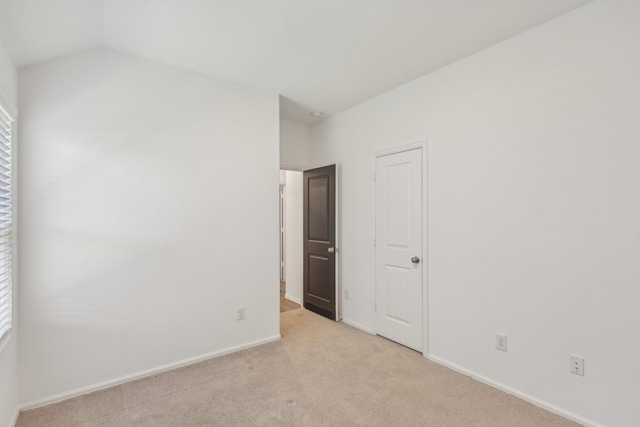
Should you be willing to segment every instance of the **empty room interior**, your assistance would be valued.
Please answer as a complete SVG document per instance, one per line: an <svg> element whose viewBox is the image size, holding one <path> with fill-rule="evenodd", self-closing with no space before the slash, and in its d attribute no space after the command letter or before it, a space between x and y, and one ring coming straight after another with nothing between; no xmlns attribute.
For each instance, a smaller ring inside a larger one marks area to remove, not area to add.
<svg viewBox="0 0 640 427"><path fill-rule="evenodd" d="M269 0L0 0L0 427L59 426L319 425L640 426L640 195L640 0ZM281 314L281 297L290 305Z"/></svg>

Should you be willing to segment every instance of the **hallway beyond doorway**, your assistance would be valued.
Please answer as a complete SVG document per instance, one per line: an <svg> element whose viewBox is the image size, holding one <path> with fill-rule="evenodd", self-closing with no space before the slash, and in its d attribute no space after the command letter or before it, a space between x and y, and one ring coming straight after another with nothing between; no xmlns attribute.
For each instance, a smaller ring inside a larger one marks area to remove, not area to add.
<svg viewBox="0 0 640 427"><path fill-rule="evenodd" d="M280 281L280 313L286 312L290 310L296 309L302 307L298 304L285 298L285 294L286 286L284 281Z"/></svg>

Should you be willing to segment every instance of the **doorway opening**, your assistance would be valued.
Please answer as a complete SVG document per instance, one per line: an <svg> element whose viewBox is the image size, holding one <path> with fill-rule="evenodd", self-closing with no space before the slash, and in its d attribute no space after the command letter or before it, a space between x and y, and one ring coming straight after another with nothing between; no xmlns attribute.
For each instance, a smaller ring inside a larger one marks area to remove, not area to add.
<svg viewBox="0 0 640 427"><path fill-rule="evenodd" d="M280 170L280 255L279 259L280 265L280 313L299 308L301 307L303 296L303 177L302 171Z"/></svg>

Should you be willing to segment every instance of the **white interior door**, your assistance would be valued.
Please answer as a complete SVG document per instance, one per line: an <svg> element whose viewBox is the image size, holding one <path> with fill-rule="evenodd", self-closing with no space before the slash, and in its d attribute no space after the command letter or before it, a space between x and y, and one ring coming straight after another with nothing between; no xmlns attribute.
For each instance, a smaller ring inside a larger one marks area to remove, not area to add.
<svg viewBox="0 0 640 427"><path fill-rule="evenodd" d="M376 330L378 334L421 352L423 337L422 275L423 269L422 248L422 148L376 157Z"/></svg>

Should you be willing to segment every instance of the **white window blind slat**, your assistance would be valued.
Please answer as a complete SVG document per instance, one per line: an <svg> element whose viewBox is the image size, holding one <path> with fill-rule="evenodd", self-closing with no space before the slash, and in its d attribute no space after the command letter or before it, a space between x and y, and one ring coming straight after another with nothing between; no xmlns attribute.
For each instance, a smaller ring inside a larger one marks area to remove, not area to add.
<svg viewBox="0 0 640 427"><path fill-rule="evenodd" d="M10 136L11 134L4 129L5 128L0 127L0 140L1 140L5 141L10 140Z"/></svg>
<svg viewBox="0 0 640 427"><path fill-rule="evenodd" d="M10 320L11 311L10 308L10 304L8 304L11 294L11 292L8 292L4 297L0 299L1 300L7 302L2 306L4 307L0 313L0 323L3 322L7 322L7 324Z"/></svg>
<svg viewBox="0 0 640 427"><path fill-rule="evenodd" d="M13 200L12 189L12 153L13 119L0 103L0 339L12 329L12 282L13 252L12 242L13 238L12 217Z"/></svg>

